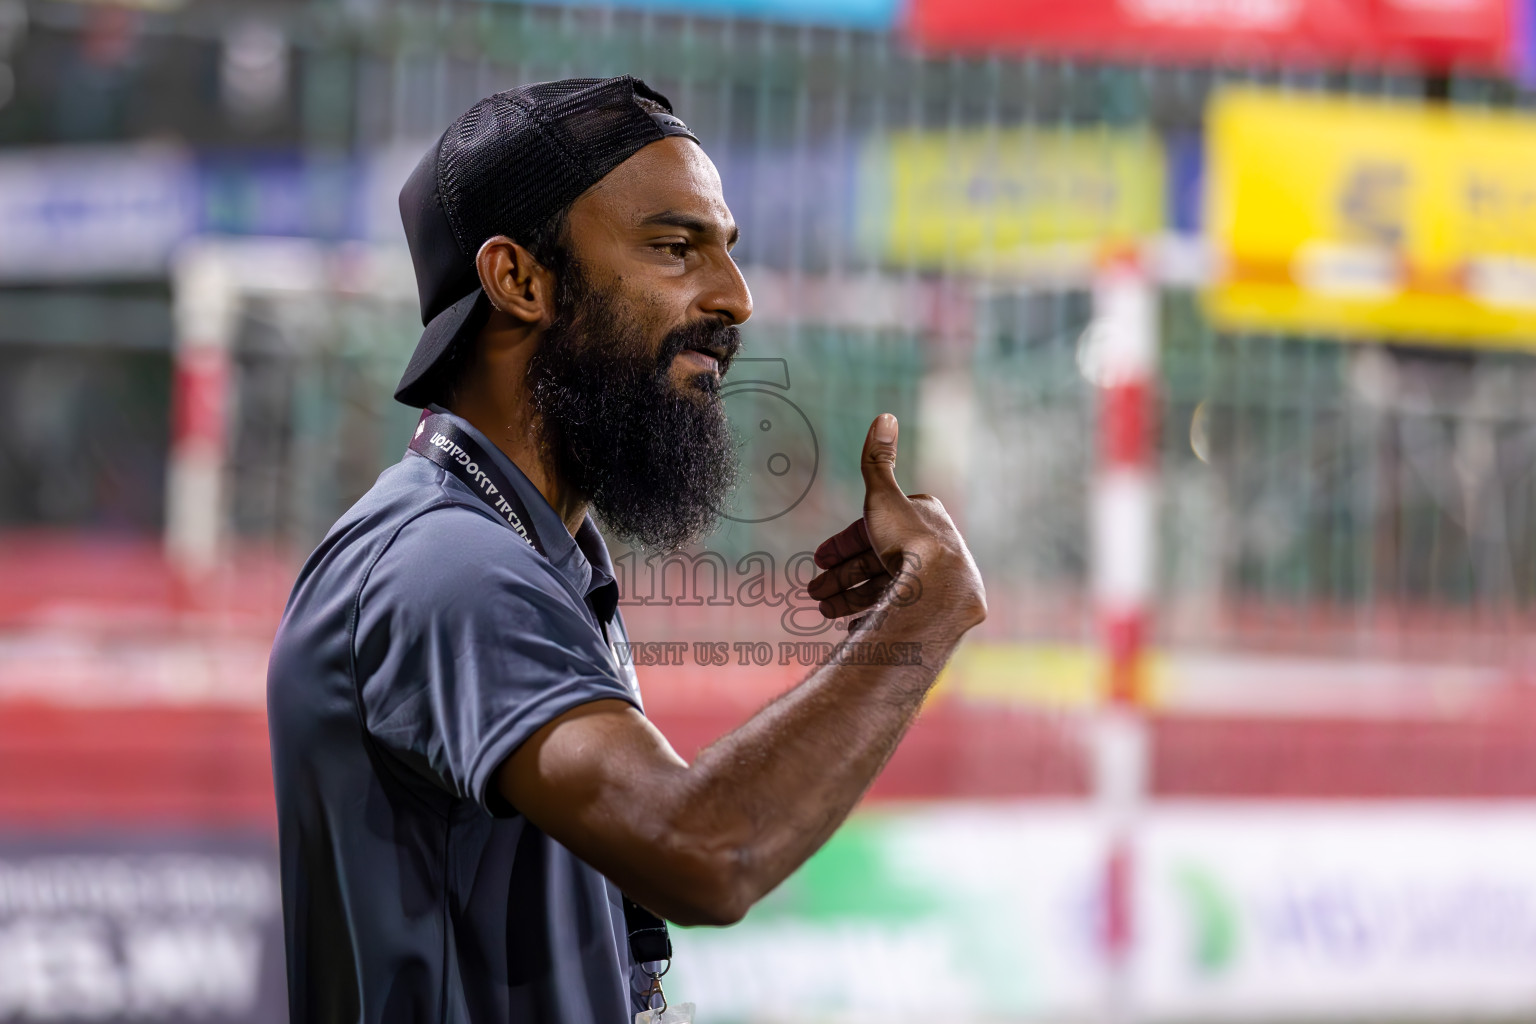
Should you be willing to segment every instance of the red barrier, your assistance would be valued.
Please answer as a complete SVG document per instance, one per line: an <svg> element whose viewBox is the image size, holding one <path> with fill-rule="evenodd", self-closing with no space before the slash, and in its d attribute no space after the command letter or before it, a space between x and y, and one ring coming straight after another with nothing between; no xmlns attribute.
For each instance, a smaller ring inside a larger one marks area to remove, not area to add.
<svg viewBox="0 0 1536 1024"><path fill-rule="evenodd" d="M0 705L0 826L67 828L110 825L152 828L250 826L271 827L275 819L265 719L260 710L236 708L59 708L34 705ZM1527 717L1484 721L1263 720L1162 715L1153 719L1152 786L1154 796L1180 798L1536 798L1536 728ZM1087 761L1079 737L1080 719L1017 709L941 702L926 711L868 794L874 800L1087 797ZM688 759L745 719L739 712L702 710L658 714L657 725Z"/></svg>
<svg viewBox="0 0 1536 1024"><path fill-rule="evenodd" d="M136 827L276 826L265 714L257 709L202 707L63 708L13 703L0 707L0 823L16 826L65 828L125 825Z"/></svg>
<svg viewBox="0 0 1536 1024"><path fill-rule="evenodd" d="M1014 50L1132 60L1202 61L1220 63L1283 63L1288 65L1399 66L1436 69L1473 68L1499 73L1513 68L1512 0L1467 0L1455 3L1408 3L1373 0L1072 0L913 0L908 24L914 40L927 49Z"/></svg>

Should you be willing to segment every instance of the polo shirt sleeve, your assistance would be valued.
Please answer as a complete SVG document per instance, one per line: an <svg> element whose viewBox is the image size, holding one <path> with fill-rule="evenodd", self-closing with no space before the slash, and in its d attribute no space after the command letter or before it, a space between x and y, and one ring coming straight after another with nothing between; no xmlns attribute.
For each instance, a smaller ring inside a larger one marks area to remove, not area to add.
<svg viewBox="0 0 1536 1024"><path fill-rule="evenodd" d="M476 512L457 506L429 512L406 525L376 564L361 595L355 644L358 687L365 727L375 740L433 783L498 815L513 813L494 789L494 774L500 763L537 730L570 709L595 700L618 699L636 706L636 698L617 671L608 648L581 598L547 561L505 527Z"/></svg>

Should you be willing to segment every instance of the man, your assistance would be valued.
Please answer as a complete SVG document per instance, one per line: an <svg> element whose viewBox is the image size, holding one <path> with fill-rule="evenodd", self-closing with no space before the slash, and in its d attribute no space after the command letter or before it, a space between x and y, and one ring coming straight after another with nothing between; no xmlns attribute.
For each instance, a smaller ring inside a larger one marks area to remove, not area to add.
<svg viewBox="0 0 1536 1024"><path fill-rule="evenodd" d="M708 531L733 481L733 447L719 393L752 301L729 251L737 236L715 169L663 96L626 77L529 85L483 100L453 124L412 175L400 198L427 327L395 397L428 410L409 451L334 528L303 568L276 638L269 674L269 712L278 802L292 1020L625 1024L644 1004L649 981L636 964L668 955L645 908L679 924L731 924L829 838L885 763L960 636L986 615L982 584L967 549L937 500L903 495L894 480L897 422L877 417L864 444L865 515L820 547L810 592L828 617L856 616L857 640L912 645L902 664L828 664L687 764L643 716L634 671L613 653L626 639L608 554L589 512L620 534L655 548L683 545Z"/></svg>

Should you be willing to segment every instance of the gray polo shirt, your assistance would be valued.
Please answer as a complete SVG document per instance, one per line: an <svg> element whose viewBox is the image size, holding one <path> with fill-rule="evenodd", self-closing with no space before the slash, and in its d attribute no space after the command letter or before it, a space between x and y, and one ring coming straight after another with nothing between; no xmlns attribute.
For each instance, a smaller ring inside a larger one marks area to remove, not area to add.
<svg viewBox="0 0 1536 1024"><path fill-rule="evenodd" d="M641 705L632 667L618 665L608 641L626 642L609 554L590 518L573 539L551 507L513 464L465 420L454 420L487 450L519 492L549 557L532 549L464 485L426 459L409 452L336 524L301 570L278 631L269 667L268 710L276 789L292 1022L504 1022L522 1024L628 1024L638 1007L619 891L605 878L520 816L496 791L495 770L530 734L573 707L603 698Z"/></svg>

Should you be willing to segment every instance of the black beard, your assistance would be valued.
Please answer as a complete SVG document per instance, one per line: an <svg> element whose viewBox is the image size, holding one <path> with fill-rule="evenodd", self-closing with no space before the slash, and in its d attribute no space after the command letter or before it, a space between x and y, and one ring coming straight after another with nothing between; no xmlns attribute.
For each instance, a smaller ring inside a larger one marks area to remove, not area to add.
<svg viewBox="0 0 1536 1024"><path fill-rule="evenodd" d="M722 376L741 345L737 329L713 318L693 322L668 334L654 357L649 339L631 325L634 319L608 296L593 289L573 261L560 272L555 316L530 362L529 384L541 442L561 479L586 497L603 524L624 540L655 550L676 550L700 539L714 529L738 474L734 440L714 375L705 373L692 376L682 388L671 377L672 360L685 349L706 346L719 351Z"/></svg>

